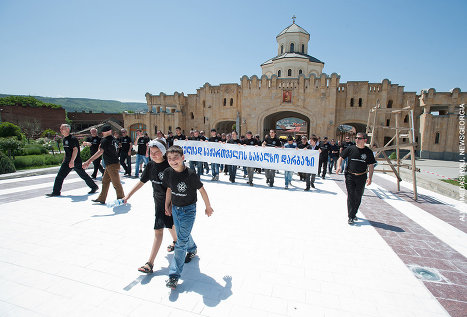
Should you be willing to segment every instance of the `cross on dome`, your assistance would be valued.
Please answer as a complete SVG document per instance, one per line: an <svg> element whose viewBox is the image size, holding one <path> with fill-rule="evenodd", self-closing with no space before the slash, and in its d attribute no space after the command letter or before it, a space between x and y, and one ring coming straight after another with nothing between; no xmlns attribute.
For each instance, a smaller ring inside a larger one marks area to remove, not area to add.
<svg viewBox="0 0 467 317"><path fill-rule="evenodd" d="M295 23L296 16L294 15L292 16L293 24Z"/></svg>

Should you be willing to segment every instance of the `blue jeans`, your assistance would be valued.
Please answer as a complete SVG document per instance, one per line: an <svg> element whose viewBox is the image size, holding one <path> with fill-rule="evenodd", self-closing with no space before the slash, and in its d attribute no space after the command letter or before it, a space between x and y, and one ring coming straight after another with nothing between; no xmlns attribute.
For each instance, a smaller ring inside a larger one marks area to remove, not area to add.
<svg viewBox="0 0 467 317"><path fill-rule="evenodd" d="M189 168L195 171L196 171L199 176L203 175L203 162L201 161L189 161Z"/></svg>
<svg viewBox="0 0 467 317"><path fill-rule="evenodd" d="M169 266L169 277L179 278L183 270L186 254L188 252L196 252L197 247L191 235L191 233L196 216L196 203L187 206L179 207L172 205L172 214L177 236L177 240L175 244L174 255L173 259Z"/></svg>
<svg viewBox="0 0 467 317"><path fill-rule="evenodd" d="M219 173L219 164L215 163L211 163L212 177L213 175L213 177L218 175Z"/></svg>
<svg viewBox="0 0 467 317"><path fill-rule="evenodd" d="M139 175L140 165L143 161L145 165L146 164L148 163L148 157L147 157L144 155L136 154L136 159L135 176L138 177Z"/></svg>
<svg viewBox="0 0 467 317"><path fill-rule="evenodd" d="M341 167L341 172L343 173L345 170L345 168L348 162L348 158L346 158L342 160Z"/></svg>
<svg viewBox="0 0 467 317"><path fill-rule="evenodd" d="M229 178L231 182L234 182L236 177L237 166L235 165L229 165Z"/></svg>
<svg viewBox="0 0 467 317"><path fill-rule="evenodd" d="M293 171L285 171L285 185L287 186L291 183L292 179Z"/></svg>
<svg viewBox="0 0 467 317"><path fill-rule="evenodd" d="M248 175L247 168L246 166L243 166L243 170L244 176L245 177Z"/></svg>

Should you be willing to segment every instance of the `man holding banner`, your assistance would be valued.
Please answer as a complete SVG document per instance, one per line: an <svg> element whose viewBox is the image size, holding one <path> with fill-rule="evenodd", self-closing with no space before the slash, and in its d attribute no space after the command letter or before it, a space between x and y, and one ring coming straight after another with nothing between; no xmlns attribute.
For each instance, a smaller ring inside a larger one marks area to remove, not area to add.
<svg viewBox="0 0 467 317"><path fill-rule="evenodd" d="M269 136L266 137L263 142L262 146L265 147L273 147L277 148L282 146L280 139L276 137L276 131L272 128L269 132ZM265 169L266 180L267 184L271 187L273 187L274 180L275 176L275 169Z"/></svg>
<svg viewBox="0 0 467 317"><path fill-rule="evenodd" d="M249 131L246 133L246 137L243 142L243 145L254 146L258 146L258 142L257 141L253 136L251 131ZM251 186L253 186L253 177L255 168L253 167L247 167L248 181L247 183Z"/></svg>

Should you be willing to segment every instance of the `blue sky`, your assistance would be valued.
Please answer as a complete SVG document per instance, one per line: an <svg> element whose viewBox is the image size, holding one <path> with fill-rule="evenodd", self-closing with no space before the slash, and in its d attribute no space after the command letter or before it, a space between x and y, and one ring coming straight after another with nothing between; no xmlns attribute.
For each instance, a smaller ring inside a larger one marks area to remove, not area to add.
<svg viewBox="0 0 467 317"><path fill-rule="evenodd" d="M324 72L328 74L335 72L341 75L341 82L362 80L379 83L385 78L405 87L405 91L417 91L432 87L439 91L448 91L456 86L467 91L467 62L465 57L467 26L465 19L467 4L465 0L453 1L313 1L189 1L49 0L0 0L0 93L35 95L54 97L80 97L145 102L145 92L171 94L176 91L191 94L204 84L239 83L241 75L261 75L260 64L274 56L277 51L276 35L291 23L291 16L296 14L296 23L311 33L309 54L325 62Z"/></svg>

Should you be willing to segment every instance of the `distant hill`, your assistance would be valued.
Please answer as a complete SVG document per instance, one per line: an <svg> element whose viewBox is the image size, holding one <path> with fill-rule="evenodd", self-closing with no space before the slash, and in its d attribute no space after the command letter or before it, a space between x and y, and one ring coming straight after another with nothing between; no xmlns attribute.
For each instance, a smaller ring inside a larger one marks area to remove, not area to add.
<svg viewBox="0 0 467 317"><path fill-rule="evenodd" d="M57 98L37 96L30 96L47 103L51 103L55 104L60 105L68 112L83 111L89 112L90 111L95 112L116 113L120 113L124 111L131 111L136 112L147 111L147 103L126 102L122 102L114 100L105 100L82 98ZM12 96L7 94L0 94L0 98L10 96Z"/></svg>

